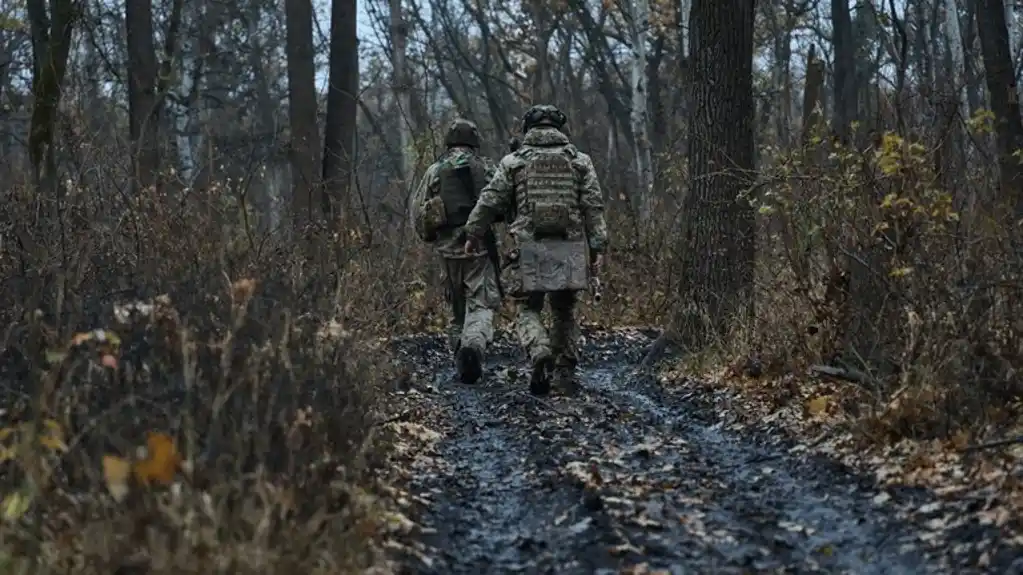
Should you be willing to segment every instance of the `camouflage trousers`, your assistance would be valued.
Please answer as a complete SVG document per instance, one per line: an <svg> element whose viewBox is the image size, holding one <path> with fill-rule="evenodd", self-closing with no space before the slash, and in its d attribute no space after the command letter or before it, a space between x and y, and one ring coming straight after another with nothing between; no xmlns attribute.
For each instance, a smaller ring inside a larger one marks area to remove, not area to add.
<svg viewBox="0 0 1023 575"><path fill-rule="evenodd" d="M561 291L547 293L529 293L515 298L517 305L516 333L520 343L527 352L531 362L547 353L553 354L557 368L574 368L578 361L578 350L579 328L575 317L576 291ZM546 299L549 299L553 321L549 333L543 324L541 316Z"/></svg>
<svg viewBox="0 0 1023 575"><path fill-rule="evenodd" d="M493 324L495 311L500 308L501 302L495 271L491 262L487 257L463 259L444 258L445 278L445 290L452 309L453 319L449 329L449 341L452 352L456 352L462 346L468 346L484 352L493 338L494 331Z"/></svg>

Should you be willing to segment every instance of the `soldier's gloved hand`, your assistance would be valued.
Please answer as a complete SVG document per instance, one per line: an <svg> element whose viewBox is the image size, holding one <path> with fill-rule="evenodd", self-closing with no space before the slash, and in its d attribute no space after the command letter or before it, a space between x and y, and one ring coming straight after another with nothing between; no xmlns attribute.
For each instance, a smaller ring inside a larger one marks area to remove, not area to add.
<svg viewBox="0 0 1023 575"><path fill-rule="evenodd" d="M480 250L481 240L474 236L468 235L464 246L464 250L467 255L473 256L477 256L481 255Z"/></svg>

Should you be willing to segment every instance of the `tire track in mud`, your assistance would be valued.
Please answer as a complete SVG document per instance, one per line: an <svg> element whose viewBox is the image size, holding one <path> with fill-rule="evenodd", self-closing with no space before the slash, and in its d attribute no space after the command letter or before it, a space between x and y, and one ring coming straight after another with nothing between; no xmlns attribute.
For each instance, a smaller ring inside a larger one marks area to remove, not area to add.
<svg viewBox="0 0 1023 575"><path fill-rule="evenodd" d="M457 384L442 340L426 337L406 339L397 347L424 374L424 424L441 433L438 470L413 475L409 489L431 501L417 521L427 528L416 540L427 560L406 560L404 573L617 573L624 566L641 564L670 573L939 573L927 560L912 528L872 505L873 486L825 462L794 455L765 437L741 437L727 430L694 394L674 393L633 374L629 366L642 355L651 337L637 332L590 333L583 348L580 391L572 396L529 397L525 362L508 340L499 339L491 351L485 381L473 387Z"/></svg>

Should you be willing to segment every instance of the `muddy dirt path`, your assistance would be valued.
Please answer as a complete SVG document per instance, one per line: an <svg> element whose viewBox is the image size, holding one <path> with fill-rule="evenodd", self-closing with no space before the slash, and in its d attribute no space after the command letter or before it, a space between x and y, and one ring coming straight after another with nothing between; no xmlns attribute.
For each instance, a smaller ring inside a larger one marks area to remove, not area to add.
<svg viewBox="0 0 1023 575"><path fill-rule="evenodd" d="M633 331L588 334L583 350L579 394L538 399L528 395L528 373L515 345L501 336L489 353L484 381L472 387L457 383L442 339L426 336L404 339L396 346L417 372L416 383L403 395L422 405L416 422L438 432L433 457L424 457L410 475L409 491L424 503L415 519L424 528L413 535L418 557L404 560L403 572L420 574L543 573L618 573L625 566L642 565L665 573L840 572L863 574L943 572L925 552L916 528L880 505L872 484L826 462L805 457L768 432L740 436L730 431L694 392L675 392L632 370L656 334ZM918 505L925 492L905 495Z"/></svg>

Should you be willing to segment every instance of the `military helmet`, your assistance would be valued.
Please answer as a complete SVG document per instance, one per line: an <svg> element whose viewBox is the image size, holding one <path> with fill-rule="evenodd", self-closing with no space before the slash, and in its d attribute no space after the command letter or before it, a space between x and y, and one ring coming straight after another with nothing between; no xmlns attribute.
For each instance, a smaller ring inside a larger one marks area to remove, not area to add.
<svg viewBox="0 0 1023 575"><path fill-rule="evenodd" d="M539 126L548 126L561 130L567 122L567 116L556 107L552 105L534 105L524 114L522 125L522 131L524 135L529 129Z"/></svg>
<svg viewBox="0 0 1023 575"><path fill-rule="evenodd" d="M476 148L480 148L480 136L476 124L469 120L462 118L456 118L449 126L445 136L444 143L447 148L460 145Z"/></svg>

